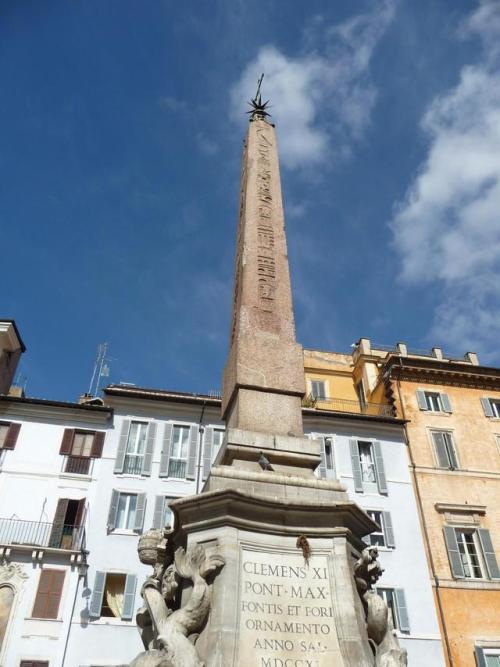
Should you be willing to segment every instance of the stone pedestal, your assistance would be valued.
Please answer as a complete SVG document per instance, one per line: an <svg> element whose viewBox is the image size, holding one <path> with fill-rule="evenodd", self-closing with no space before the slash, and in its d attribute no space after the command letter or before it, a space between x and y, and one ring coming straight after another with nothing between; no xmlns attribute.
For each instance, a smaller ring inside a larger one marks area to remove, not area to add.
<svg viewBox="0 0 500 667"><path fill-rule="evenodd" d="M298 499L273 499L231 489L226 489L175 501L172 505L177 524L182 527L176 538L190 545L200 544L208 554L216 554L225 560L225 565L213 581L211 609L207 622L196 643L198 654L208 667L372 667L374 659L366 635L364 611L353 577L353 564L364 545L355 535L373 530L372 522L355 504L348 501L330 502L309 502ZM182 607L190 597L190 588L183 591ZM305 544L298 537L308 535Z"/></svg>

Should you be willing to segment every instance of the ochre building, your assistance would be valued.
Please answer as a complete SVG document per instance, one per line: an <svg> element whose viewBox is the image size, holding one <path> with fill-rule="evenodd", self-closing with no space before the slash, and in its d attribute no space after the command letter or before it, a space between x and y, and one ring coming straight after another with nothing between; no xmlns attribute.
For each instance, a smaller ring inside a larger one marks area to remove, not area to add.
<svg viewBox="0 0 500 667"><path fill-rule="evenodd" d="M500 573L498 565L500 544L500 369L481 366L476 355L470 352L460 359L447 356L438 347L429 352L413 351L402 343L392 347L376 346L363 337L350 354L304 350L304 363L308 395L305 404L313 409L385 416L391 414L405 421L408 457L427 555L429 569L447 664L455 667L500 667Z"/></svg>

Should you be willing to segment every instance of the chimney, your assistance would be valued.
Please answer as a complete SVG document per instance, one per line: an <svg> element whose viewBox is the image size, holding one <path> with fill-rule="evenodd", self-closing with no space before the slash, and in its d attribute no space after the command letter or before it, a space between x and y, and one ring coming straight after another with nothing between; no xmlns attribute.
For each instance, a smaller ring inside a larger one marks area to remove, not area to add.
<svg viewBox="0 0 500 667"><path fill-rule="evenodd" d="M8 394L21 356L26 349L18 330L14 320L4 320L0 319L0 394Z"/></svg>

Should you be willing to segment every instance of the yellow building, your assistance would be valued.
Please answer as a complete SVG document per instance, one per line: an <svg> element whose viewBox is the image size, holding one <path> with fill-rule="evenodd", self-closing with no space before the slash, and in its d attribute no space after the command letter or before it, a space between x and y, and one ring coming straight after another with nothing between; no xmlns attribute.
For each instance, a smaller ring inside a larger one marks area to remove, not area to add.
<svg viewBox="0 0 500 667"><path fill-rule="evenodd" d="M461 359L445 357L438 347L428 353L411 351L403 343L391 348L371 345L369 339L361 339L353 350L352 355L304 350L304 362L308 392L307 405L317 409L377 415L392 414L406 421L405 429L408 448L408 462L412 476L447 661L452 667L500 667L500 573L497 560L500 547L500 369L480 366L476 355L470 352Z"/></svg>

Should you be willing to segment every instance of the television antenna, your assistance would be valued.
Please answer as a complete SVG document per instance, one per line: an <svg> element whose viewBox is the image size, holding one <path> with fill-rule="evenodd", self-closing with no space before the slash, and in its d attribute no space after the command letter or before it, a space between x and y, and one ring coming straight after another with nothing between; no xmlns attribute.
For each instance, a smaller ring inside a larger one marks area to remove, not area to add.
<svg viewBox="0 0 500 667"><path fill-rule="evenodd" d="M93 396L98 394L100 381L102 377L109 377L110 373L110 368L109 364L110 360L107 356L108 344L109 343L105 342L99 344L97 350L97 354L91 379L88 393Z"/></svg>

